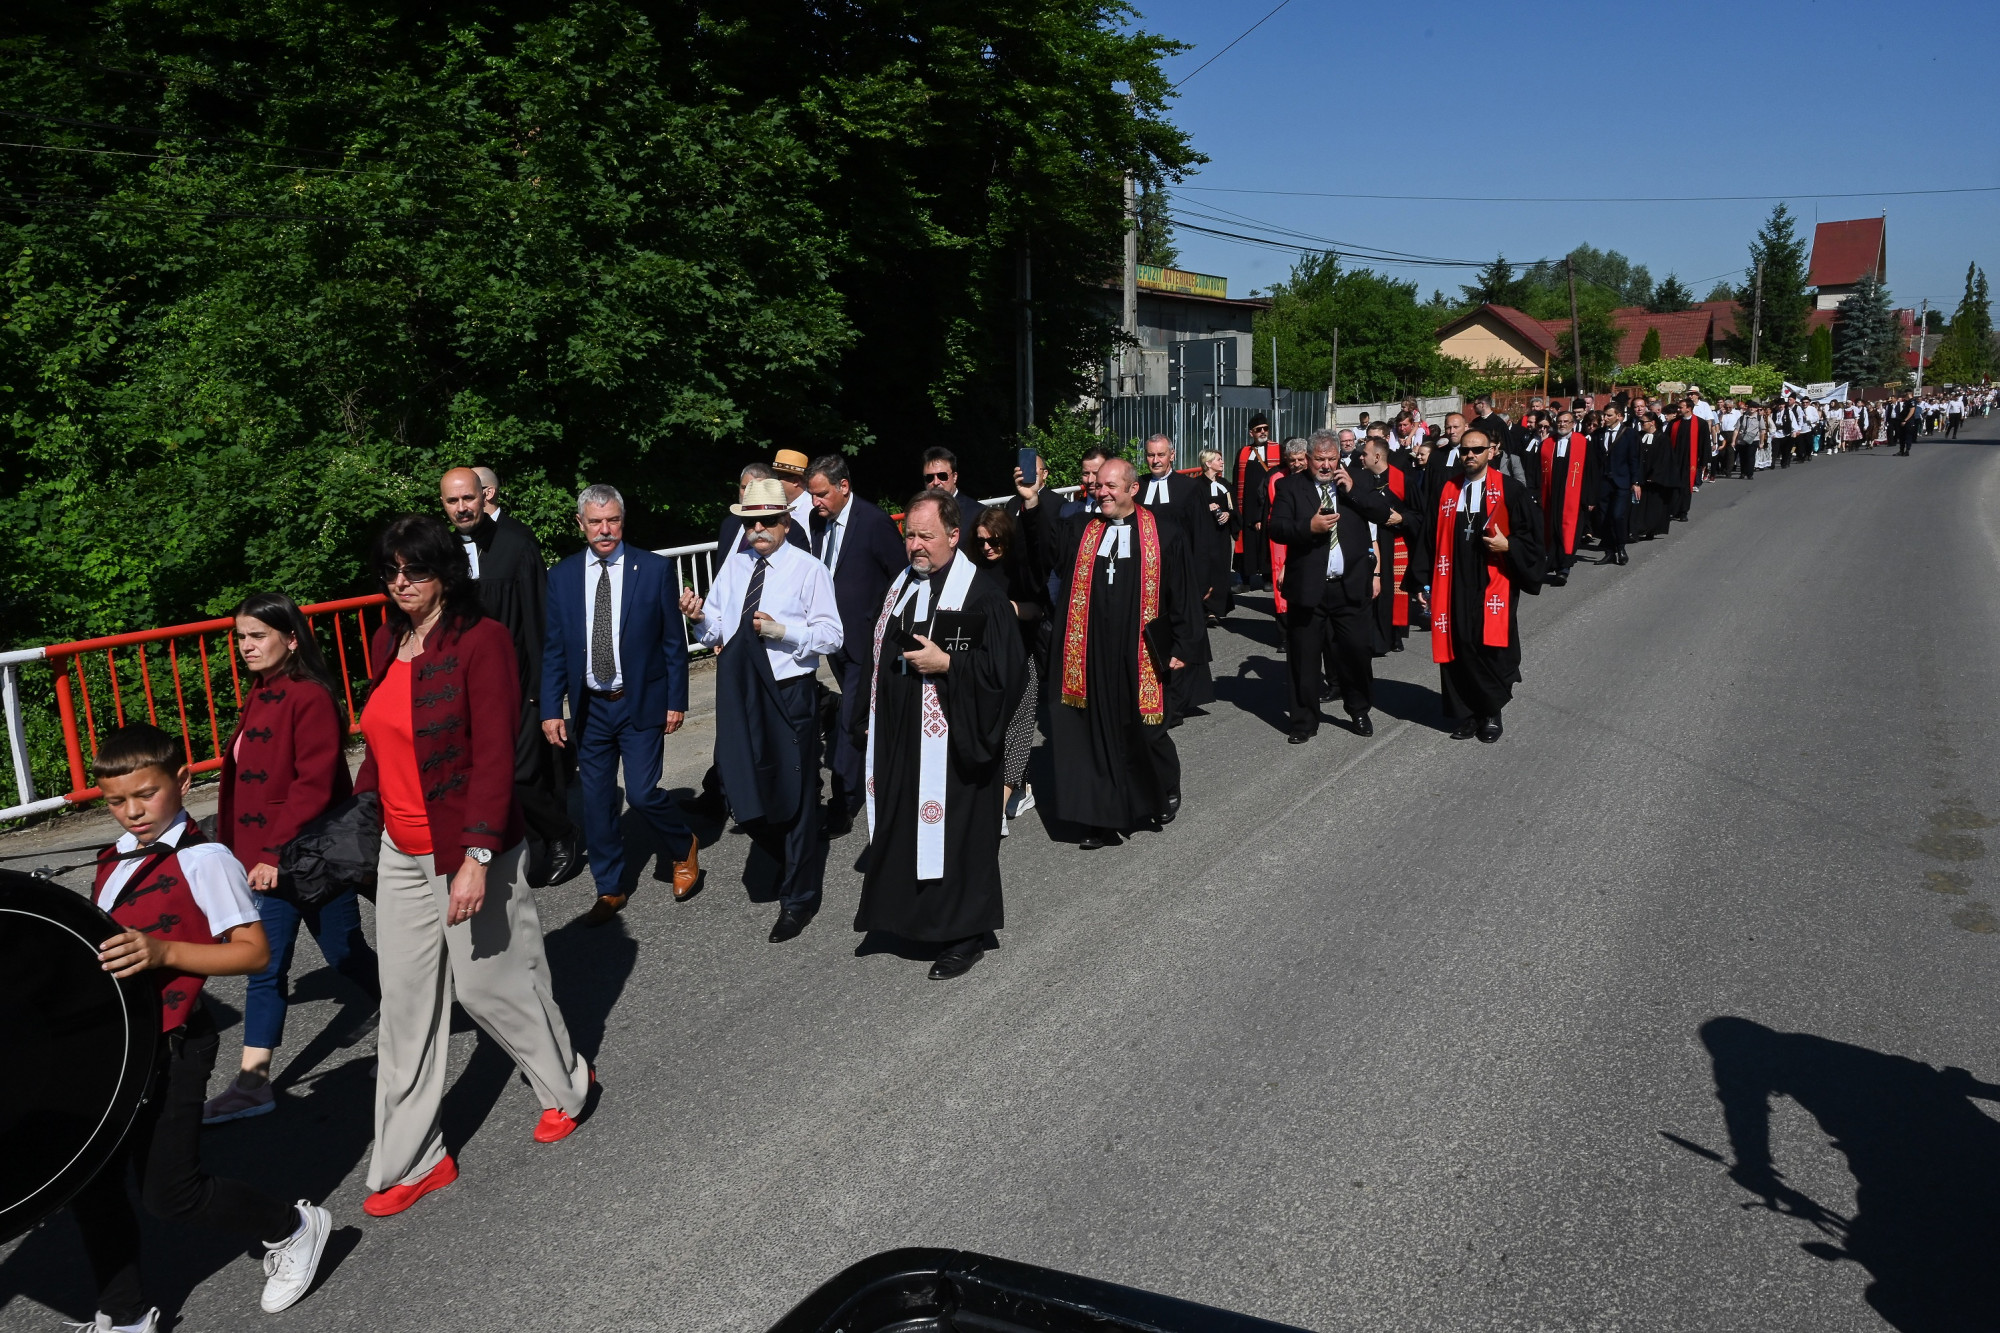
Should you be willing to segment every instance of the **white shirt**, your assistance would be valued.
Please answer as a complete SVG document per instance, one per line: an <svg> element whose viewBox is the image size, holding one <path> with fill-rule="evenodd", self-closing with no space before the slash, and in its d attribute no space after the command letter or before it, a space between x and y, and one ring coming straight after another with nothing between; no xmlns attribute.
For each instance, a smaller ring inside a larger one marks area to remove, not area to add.
<svg viewBox="0 0 2000 1333"><path fill-rule="evenodd" d="M1742 413L1734 409L1719 416L1719 424L1721 429L1726 432L1732 432L1738 429Z"/></svg>
<svg viewBox="0 0 2000 1333"><path fill-rule="evenodd" d="M1172 475L1171 470L1166 477L1148 475L1146 483L1146 490L1141 502L1148 506L1167 503L1170 499L1169 479Z"/></svg>
<svg viewBox="0 0 2000 1333"><path fill-rule="evenodd" d="M610 557L613 680L607 682L598 680L590 668L590 646L593 641L597 584L603 567L595 550L587 546L584 553L584 631L585 683L589 689L611 692L623 689L621 632L622 626L622 585L627 566L625 545L621 542Z"/></svg>
<svg viewBox="0 0 2000 1333"><path fill-rule="evenodd" d="M260 912L242 866L226 846L216 842L203 842L178 851L180 865L187 878L189 890L206 918L210 935L218 939L232 928L260 920ZM137 857L117 863L97 898L97 906L108 912L145 857ZM177 849L190 819L183 809L157 841ZM138 837L128 832L119 837L115 849L122 854L139 848Z"/></svg>
<svg viewBox="0 0 2000 1333"><path fill-rule="evenodd" d="M471 580L477 581L480 577L480 552L472 536L460 534L459 538L464 548L469 563Z"/></svg>
<svg viewBox="0 0 2000 1333"><path fill-rule="evenodd" d="M816 672L820 655L841 649L843 636L831 575L820 561L786 541L769 556L758 609L785 627L784 638L762 640L775 678L781 680ZM755 550L732 553L718 571L704 605L703 618L695 624L699 641L712 647L725 646L739 633L744 597L755 568Z"/></svg>
<svg viewBox="0 0 2000 1333"><path fill-rule="evenodd" d="M852 509L852 497L837 514L828 516L823 530L818 537L822 554L820 558L830 575L837 571L838 561L843 553L846 523ZM812 530L810 526L804 530L810 537Z"/></svg>
<svg viewBox="0 0 2000 1333"><path fill-rule="evenodd" d="M1336 525L1329 533L1330 541L1327 574L1330 578L1344 574L1344 556L1339 539L1337 504L1337 483L1330 480L1322 484L1315 476L1313 480L1316 490L1320 490L1321 504L1325 504L1325 496L1331 494L1335 497L1336 509Z"/></svg>
<svg viewBox="0 0 2000 1333"><path fill-rule="evenodd" d="M1704 400L1696 400L1693 410L1693 416L1713 422L1717 419L1716 410Z"/></svg>

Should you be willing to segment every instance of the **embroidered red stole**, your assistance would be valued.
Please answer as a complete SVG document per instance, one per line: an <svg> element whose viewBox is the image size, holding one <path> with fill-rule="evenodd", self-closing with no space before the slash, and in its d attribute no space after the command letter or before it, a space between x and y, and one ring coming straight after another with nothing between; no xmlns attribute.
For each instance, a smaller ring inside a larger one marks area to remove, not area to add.
<svg viewBox="0 0 2000 1333"><path fill-rule="evenodd" d="M1457 505L1463 482L1451 477L1443 486L1437 518L1437 542L1432 584L1432 641L1434 662L1444 663L1456 660L1451 638L1452 580L1456 572L1452 556L1456 549ZM1505 647L1509 641L1509 614L1514 591L1503 561L1489 558L1485 562L1487 569L1487 593L1483 605L1481 642L1487 647ZM1490 465L1483 474L1485 503L1488 516L1486 528L1510 536L1510 519L1505 501L1501 474Z"/></svg>
<svg viewBox="0 0 2000 1333"><path fill-rule="evenodd" d="M1566 555L1574 552L1576 530L1578 525L1587 439L1581 434L1572 433L1568 438L1566 481L1563 512L1559 516L1548 511L1556 462L1556 444L1561 437L1552 436L1544 442L1541 450L1542 502L1548 525L1548 541L1555 547L1560 534L1559 550Z"/></svg>
<svg viewBox="0 0 2000 1333"><path fill-rule="evenodd" d="M1390 571L1392 582L1392 626L1409 626L1409 597L1404 585L1409 556L1408 537L1402 530L1402 525L1381 529L1389 537ZM1392 465L1386 474L1389 490L1399 501L1406 499L1407 482L1402 469Z"/></svg>
<svg viewBox="0 0 2000 1333"><path fill-rule="evenodd" d="M1090 601L1097 550L1109 526L1103 518L1093 517L1085 524L1073 567L1063 647L1061 697L1064 704L1079 708L1088 707L1087 664ZM1139 631L1137 636L1138 699L1141 722L1148 724L1164 723L1164 690L1146 646L1145 627L1159 618L1162 586L1161 548L1156 517L1141 506L1132 515L1139 549Z"/></svg>

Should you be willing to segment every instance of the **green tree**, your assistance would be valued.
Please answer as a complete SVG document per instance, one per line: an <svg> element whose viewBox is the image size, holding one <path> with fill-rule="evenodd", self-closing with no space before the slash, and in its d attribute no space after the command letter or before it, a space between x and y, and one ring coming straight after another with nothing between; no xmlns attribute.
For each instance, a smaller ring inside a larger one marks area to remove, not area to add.
<svg viewBox="0 0 2000 1333"><path fill-rule="evenodd" d="M1901 337L1888 293L1871 272L1862 276L1853 294L1842 304L1834 332L1833 378L1861 386L1874 386L1898 381L1902 378Z"/></svg>
<svg viewBox="0 0 2000 1333"><path fill-rule="evenodd" d="M1573 391L1581 392L1590 385L1608 380L1615 368L1620 332L1603 307L1585 308L1580 305L1576 328L1577 338L1573 341L1570 328L1564 327L1558 335L1558 350L1555 367ZM1574 384L1576 357L1573 346L1580 343L1582 352L1581 361L1586 385Z"/></svg>
<svg viewBox="0 0 2000 1333"><path fill-rule="evenodd" d="M1573 269L1580 291L1584 285L1605 289L1616 297L1616 304L1639 305L1648 303L1654 286L1648 270L1615 250L1601 251L1585 242L1572 249L1563 261L1539 261L1526 271L1522 279L1533 287L1566 295L1569 272Z"/></svg>
<svg viewBox="0 0 2000 1333"><path fill-rule="evenodd" d="M1523 298L1528 285L1517 275L1513 265L1502 255L1496 255L1496 259L1480 270L1473 284L1461 286L1460 290L1469 305L1493 304L1516 307Z"/></svg>
<svg viewBox="0 0 2000 1333"><path fill-rule="evenodd" d="M1643 363L1660 360L1661 341L1658 329L1649 326L1643 338L1639 353L1639 361Z"/></svg>
<svg viewBox="0 0 2000 1333"><path fill-rule="evenodd" d="M1339 331L1339 395L1344 402L1380 401L1441 388L1445 366L1437 351L1435 315L1431 308L1416 302L1416 284L1398 281L1365 269L1343 271L1335 255L1308 253L1297 261L1288 280L1271 288L1272 307L1256 315L1253 364L1256 383L1271 384L1271 339L1277 338L1279 384L1287 388L1318 389L1329 379L1334 329Z"/></svg>
<svg viewBox="0 0 2000 1333"><path fill-rule="evenodd" d="M1994 371L1993 340L1989 291L1986 277L1976 264L1969 264L1963 295L1937 348L1935 357L1926 373L1927 383L1973 383L1982 381Z"/></svg>
<svg viewBox="0 0 2000 1333"><path fill-rule="evenodd" d="M1165 190L1145 189L1138 193L1135 206L1139 235L1138 263L1173 268L1179 265L1179 252L1174 243L1174 234L1169 211L1169 198Z"/></svg>
<svg viewBox="0 0 2000 1333"><path fill-rule="evenodd" d="M1670 272L1655 290L1647 308L1651 313L1672 313L1690 309L1694 304L1691 293L1676 275Z"/></svg>
<svg viewBox="0 0 2000 1333"><path fill-rule="evenodd" d="M1736 291L1725 281L1716 284L1704 299L1704 303L1735 301Z"/></svg>
<svg viewBox="0 0 2000 1333"><path fill-rule="evenodd" d="M1807 321L1814 304L1807 286L1806 246L1796 235L1795 221L1782 202L1776 206L1750 247L1750 264L1745 273L1745 282L1733 296L1743 314L1728 347L1728 355L1744 365L1750 364L1750 313L1756 308L1755 273L1760 260L1763 265L1762 292L1762 334L1759 345L1759 359L1788 375L1802 373L1808 336Z"/></svg>
<svg viewBox="0 0 2000 1333"><path fill-rule="evenodd" d="M1807 353L1804 362L1804 373L1807 383L1829 382L1833 374L1833 342L1831 330L1826 324L1814 327L1809 336Z"/></svg>

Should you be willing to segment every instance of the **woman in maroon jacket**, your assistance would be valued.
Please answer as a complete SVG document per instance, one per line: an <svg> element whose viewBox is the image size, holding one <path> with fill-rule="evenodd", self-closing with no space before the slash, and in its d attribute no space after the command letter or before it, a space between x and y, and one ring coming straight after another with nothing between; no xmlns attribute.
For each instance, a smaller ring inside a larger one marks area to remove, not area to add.
<svg viewBox="0 0 2000 1333"><path fill-rule="evenodd" d="M292 599L281 593L255 593L235 609L234 639L247 674L241 716L225 752L216 840L228 847L245 867L272 950L268 966L248 979L241 1072L235 1083L204 1106L203 1122L212 1124L263 1114L276 1108L269 1077L274 1049L282 1042L291 959L301 921L310 929L327 964L378 1000L377 958L362 934L357 896L350 892L305 910L277 891L279 852L307 822L350 795L350 779L344 756L346 725L334 684L305 619Z"/></svg>
<svg viewBox="0 0 2000 1333"><path fill-rule="evenodd" d="M516 1061L545 1109L532 1137L551 1143L574 1131L594 1080L587 1062L575 1052L550 987L541 927L525 866L525 826L514 796L514 748L520 713L519 672L512 638L499 622L482 617L463 546L435 516L412 515L394 521L376 544L377 565L390 602L370 649L373 679L361 720L368 751L354 787L379 795L383 822L376 905L383 999L378 1044L375 1138L364 1210L377 1217L397 1213L458 1177L439 1127L453 998Z"/></svg>

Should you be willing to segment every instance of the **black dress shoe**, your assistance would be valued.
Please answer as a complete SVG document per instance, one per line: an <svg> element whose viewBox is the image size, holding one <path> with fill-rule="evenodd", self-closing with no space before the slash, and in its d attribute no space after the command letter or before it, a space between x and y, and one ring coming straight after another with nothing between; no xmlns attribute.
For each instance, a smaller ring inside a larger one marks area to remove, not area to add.
<svg viewBox="0 0 2000 1333"><path fill-rule="evenodd" d="M1161 824L1172 823L1181 807L1181 795L1178 791L1167 795L1165 809L1158 817Z"/></svg>
<svg viewBox="0 0 2000 1333"><path fill-rule="evenodd" d="M967 973L983 956L984 949L947 952L934 962L928 973L929 978L935 980L951 979Z"/></svg>
<svg viewBox="0 0 2000 1333"><path fill-rule="evenodd" d="M1309 730L1294 730L1288 736L1288 744L1297 745L1304 744L1311 740L1315 733Z"/></svg>
<svg viewBox="0 0 2000 1333"><path fill-rule="evenodd" d="M1321 690L1319 696L1319 702L1331 702L1336 696L1336 692L1333 686L1329 685L1324 685Z"/></svg>
<svg viewBox="0 0 2000 1333"><path fill-rule="evenodd" d="M1450 738L1455 740L1472 739L1478 732L1478 720L1468 717L1459 721Z"/></svg>
<svg viewBox="0 0 2000 1333"><path fill-rule="evenodd" d="M547 871L548 875L547 886L556 886L567 882L581 873L586 863L579 837L574 835L551 845Z"/></svg>
<svg viewBox="0 0 2000 1333"><path fill-rule="evenodd" d="M819 831L820 836L829 840L837 839L844 836L853 829L854 817L851 812L837 811L829 806L822 819Z"/></svg>
<svg viewBox="0 0 2000 1333"><path fill-rule="evenodd" d="M784 909L771 930L768 942L779 943L789 941L802 933L812 918L810 913L795 912L789 909Z"/></svg>
<svg viewBox="0 0 2000 1333"><path fill-rule="evenodd" d="M1503 731L1501 720L1497 717L1482 720L1478 732L1478 739L1483 743L1495 743L1501 738Z"/></svg>
<svg viewBox="0 0 2000 1333"><path fill-rule="evenodd" d="M1374 732L1370 713L1364 710L1351 716L1351 723L1356 734L1363 737L1373 736Z"/></svg>
<svg viewBox="0 0 2000 1333"><path fill-rule="evenodd" d="M1629 552L1622 551L1617 554L1617 563L1621 566L1629 565Z"/></svg>
<svg viewBox="0 0 2000 1333"><path fill-rule="evenodd" d="M1119 843L1119 835L1112 830L1094 828L1088 830L1078 844L1079 850L1086 851L1096 850Z"/></svg>

